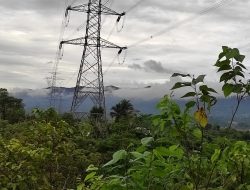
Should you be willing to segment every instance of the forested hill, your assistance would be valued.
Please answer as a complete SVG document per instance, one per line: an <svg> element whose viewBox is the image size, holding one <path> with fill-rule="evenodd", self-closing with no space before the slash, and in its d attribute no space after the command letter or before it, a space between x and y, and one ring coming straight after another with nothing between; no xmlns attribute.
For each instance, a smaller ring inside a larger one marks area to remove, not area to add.
<svg viewBox="0 0 250 190"><path fill-rule="evenodd" d="M48 95L47 97L48 90L42 89L35 90L29 89L30 90L25 89L21 90L20 89L14 93L15 97L23 99L24 104L27 111L29 111L36 107L43 108L48 108ZM215 122L219 123L220 125L224 125L228 119L230 119L232 115L232 111L235 106L236 101L235 98L228 98L226 99L222 98L218 98L218 102L214 107L209 117ZM133 104L136 110L146 114L153 114L158 113L156 106L157 102L159 102L160 98L153 98L143 99L139 97L131 97L131 101ZM246 98L242 103L236 117L236 123L250 123L250 114L249 110L250 106L250 98ZM110 109L114 104L118 102L122 99L119 95L120 88L116 87L110 86L106 88L106 98L107 108ZM71 103L74 90L73 88L63 88L63 94L61 106L61 111L66 112L69 110ZM177 103L182 107L186 104L186 100L177 99ZM129 91L135 91L135 89L127 89L129 95ZM151 89L147 89L148 91Z"/></svg>

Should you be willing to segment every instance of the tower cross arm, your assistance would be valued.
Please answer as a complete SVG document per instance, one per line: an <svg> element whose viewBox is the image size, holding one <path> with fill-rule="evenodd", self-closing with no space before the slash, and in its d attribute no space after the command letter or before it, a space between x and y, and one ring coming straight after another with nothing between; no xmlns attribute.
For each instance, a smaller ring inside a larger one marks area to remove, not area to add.
<svg viewBox="0 0 250 190"><path fill-rule="evenodd" d="M104 39L100 38L100 44L98 44L96 43L97 39L96 37L92 37L90 38L89 36L88 40L84 39L87 37L80 37L82 38L78 38L70 40L65 41L61 41L60 46L59 48L61 49L63 45L63 44L67 44L83 46L95 47L110 48L123 50L128 48L126 47L122 47L115 44Z"/></svg>
<svg viewBox="0 0 250 190"><path fill-rule="evenodd" d="M100 46L106 48L113 48L116 49L114 48L119 49L127 49L127 47L122 47L115 44L106 40L101 38L100 41Z"/></svg>
<svg viewBox="0 0 250 190"><path fill-rule="evenodd" d="M92 4L92 6L90 6L87 4L83 4L81 5L71 6L67 7L66 11L65 16L67 16L69 11L73 11L89 13L89 12L92 13L97 14L112 15L116 15L120 17L125 15L125 12L119 13L103 5L101 5L101 9L100 10L98 4Z"/></svg>

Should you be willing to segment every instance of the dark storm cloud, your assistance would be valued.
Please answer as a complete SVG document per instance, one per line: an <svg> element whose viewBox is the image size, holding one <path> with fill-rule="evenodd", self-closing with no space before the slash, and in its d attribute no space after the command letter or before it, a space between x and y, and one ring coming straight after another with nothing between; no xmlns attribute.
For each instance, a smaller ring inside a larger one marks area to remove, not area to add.
<svg viewBox="0 0 250 190"><path fill-rule="evenodd" d="M142 66L138 64L133 64L128 66L129 68L137 70L142 70L147 72L164 73L168 74L172 74L177 71L175 71L170 69L166 69L165 66L164 68L161 62L158 62L153 60L149 60L145 62L144 62Z"/></svg>

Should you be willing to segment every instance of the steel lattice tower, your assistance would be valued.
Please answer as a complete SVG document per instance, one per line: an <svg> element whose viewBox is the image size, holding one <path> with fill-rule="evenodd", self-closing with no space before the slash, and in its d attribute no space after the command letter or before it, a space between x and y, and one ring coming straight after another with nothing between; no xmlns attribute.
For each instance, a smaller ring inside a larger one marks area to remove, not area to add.
<svg viewBox="0 0 250 190"><path fill-rule="evenodd" d="M72 103L71 108L71 112L78 118L83 116L83 112L79 111L81 103L82 105L89 97L94 106L102 107L105 112L105 98L104 91L103 74L102 67L101 48L119 48L119 53L127 47L121 47L101 38L101 20L102 14L107 15L117 15L118 17L117 21L119 21L121 17L125 15L125 13L118 13L103 5L101 0L89 0L88 4L84 4L75 6L69 6L66 11L66 16L68 13L68 11L74 11L87 13L87 21L85 37L60 42L60 47L61 49L63 44L79 45L84 47L78 75Z"/></svg>

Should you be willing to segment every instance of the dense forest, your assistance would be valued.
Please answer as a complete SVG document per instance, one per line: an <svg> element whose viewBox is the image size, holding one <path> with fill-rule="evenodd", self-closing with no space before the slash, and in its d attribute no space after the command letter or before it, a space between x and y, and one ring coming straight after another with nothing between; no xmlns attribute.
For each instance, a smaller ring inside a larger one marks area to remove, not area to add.
<svg viewBox="0 0 250 190"><path fill-rule="evenodd" d="M175 190L210 189L246 190L250 189L250 132L244 132L233 129L232 125L243 99L250 97L250 83L247 79L246 69L243 63L245 56L240 54L239 50L224 47L215 65L221 75L220 81L223 85L222 91L225 97L236 96L235 108L231 120L224 126L212 125L207 116L217 101L216 91L205 84L205 74L196 77L188 74L175 73L172 77L183 77L184 81L175 83L172 89L173 91L183 87L191 90L182 97L189 100L183 109L168 95L164 96L157 106L161 114L156 115L145 115L137 112L130 101L125 99L113 106L110 112L111 120L106 120L103 116L105 111L101 108L93 107L90 112L88 118L81 120L74 118L71 113L58 114L54 109L50 108L46 110L35 109L29 114L25 113L24 106L21 99L13 98L6 89L0 89L0 190L99 190L158 190L171 189Z"/></svg>

